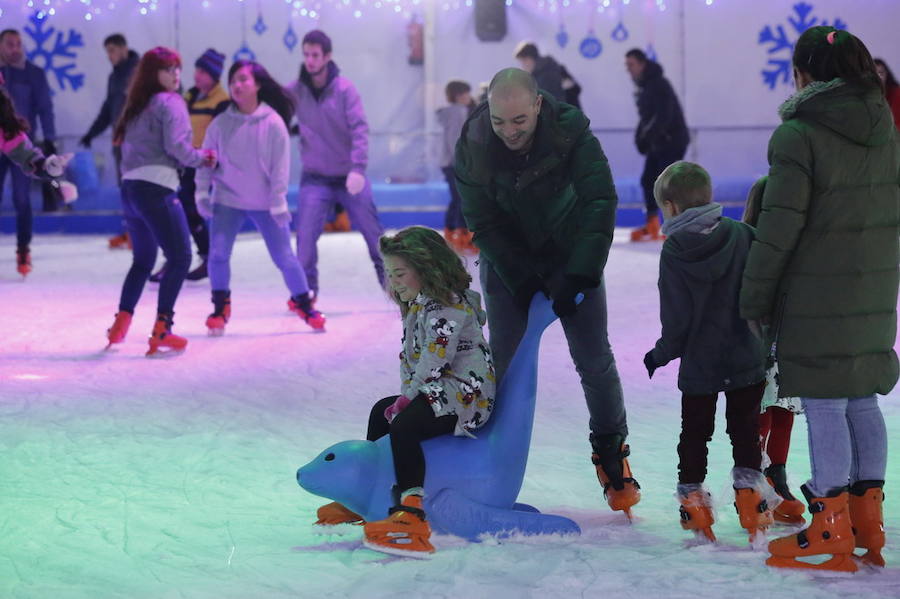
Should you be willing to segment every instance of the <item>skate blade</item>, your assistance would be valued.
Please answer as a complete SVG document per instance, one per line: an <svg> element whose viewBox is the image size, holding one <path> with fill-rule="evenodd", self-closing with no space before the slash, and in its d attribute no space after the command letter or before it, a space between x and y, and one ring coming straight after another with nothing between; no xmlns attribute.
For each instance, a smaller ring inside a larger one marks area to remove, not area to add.
<svg viewBox="0 0 900 599"><path fill-rule="evenodd" d="M364 539L362 544L366 547L375 551L395 556L412 558L417 559L430 559L434 552L434 548L429 545L430 549L414 550L416 549L407 549L402 546L393 544L385 545L373 542L368 539Z"/></svg>
<svg viewBox="0 0 900 599"><path fill-rule="evenodd" d="M710 543L714 544L718 542L711 528L706 528L693 530L694 535L697 540L706 543Z"/></svg>
<svg viewBox="0 0 900 599"><path fill-rule="evenodd" d="M749 544L752 550L757 551L762 551L767 550L769 541L765 530L756 530L754 531L749 531Z"/></svg>
<svg viewBox="0 0 900 599"><path fill-rule="evenodd" d="M777 512L773 514L774 516L775 523L780 524L795 526L803 525L806 522L804 516L794 516L785 514L781 514Z"/></svg>
<svg viewBox="0 0 900 599"><path fill-rule="evenodd" d="M871 550L863 555L854 555L852 556L858 565L875 568L884 568L887 564L879 551Z"/></svg>
<svg viewBox="0 0 900 599"><path fill-rule="evenodd" d="M856 564L849 554L837 554L827 561L820 563L812 563L800 561L792 557L772 556L766 560L766 565L775 567L800 569L823 570L839 572L855 572L859 569Z"/></svg>
<svg viewBox="0 0 900 599"><path fill-rule="evenodd" d="M219 337L223 336L225 331L224 328L208 328L207 332L209 337Z"/></svg>
<svg viewBox="0 0 900 599"><path fill-rule="evenodd" d="M166 359L175 357L184 353L185 348L177 349L165 349L161 348L150 348L144 356L153 359Z"/></svg>

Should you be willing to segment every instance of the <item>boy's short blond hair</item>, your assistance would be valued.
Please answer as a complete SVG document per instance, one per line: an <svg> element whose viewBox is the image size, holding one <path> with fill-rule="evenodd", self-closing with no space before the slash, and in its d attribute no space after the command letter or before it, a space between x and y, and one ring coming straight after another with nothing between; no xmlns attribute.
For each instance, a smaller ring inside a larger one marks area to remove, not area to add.
<svg viewBox="0 0 900 599"><path fill-rule="evenodd" d="M654 194L657 204L661 207L665 201L671 202L682 212L690 208L709 204L712 200L712 192L711 179L707 171L698 164L686 161L678 161L667 167L656 180L654 186Z"/></svg>

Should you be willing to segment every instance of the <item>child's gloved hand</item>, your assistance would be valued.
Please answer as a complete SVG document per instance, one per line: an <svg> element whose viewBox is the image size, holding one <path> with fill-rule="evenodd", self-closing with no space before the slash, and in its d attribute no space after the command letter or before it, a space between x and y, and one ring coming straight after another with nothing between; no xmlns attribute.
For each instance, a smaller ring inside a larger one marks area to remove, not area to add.
<svg viewBox="0 0 900 599"><path fill-rule="evenodd" d="M44 171L50 176L56 178L62 176L63 173L71 155L67 156L63 156L52 154L47 156L43 165Z"/></svg>
<svg viewBox="0 0 900 599"><path fill-rule="evenodd" d="M652 377L655 371L659 366L654 359L652 350L646 353L644 357L643 362L647 370L648 374L648 378L652 379Z"/></svg>
<svg viewBox="0 0 900 599"><path fill-rule="evenodd" d="M410 399L403 395L400 395L392 404L385 409L384 416L389 423L412 402Z"/></svg>

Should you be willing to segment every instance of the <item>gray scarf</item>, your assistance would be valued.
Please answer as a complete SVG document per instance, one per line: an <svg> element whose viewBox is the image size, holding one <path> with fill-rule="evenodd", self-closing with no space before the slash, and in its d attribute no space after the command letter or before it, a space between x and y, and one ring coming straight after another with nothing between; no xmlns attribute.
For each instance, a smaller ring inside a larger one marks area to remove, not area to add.
<svg viewBox="0 0 900 599"><path fill-rule="evenodd" d="M722 206L714 202L706 205L694 207L688 209L676 216L664 222L661 229L663 234L669 236L682 230L686 232L708 234L718 225L722 216Z"/></svg>

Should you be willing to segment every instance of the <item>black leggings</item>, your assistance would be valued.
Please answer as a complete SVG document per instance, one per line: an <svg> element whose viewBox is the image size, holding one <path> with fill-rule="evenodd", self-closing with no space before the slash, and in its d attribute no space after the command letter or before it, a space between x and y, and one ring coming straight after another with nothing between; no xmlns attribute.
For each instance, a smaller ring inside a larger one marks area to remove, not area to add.
<svg viewBox="0 0 900 599"><path fill-rule="evenodd" d="M426 399L420 394L415 397L408 406L389 423L384 416L385 409L397 400L397 396L392 396L379 400L373 407L370 414L367 435L368 441L374 441L389 433L398 488L402 492L412 488L424 486L425 476L425 459L420 443L425 440L453 432L457 422L457 415L448 415L437 417Z"/></svg>

